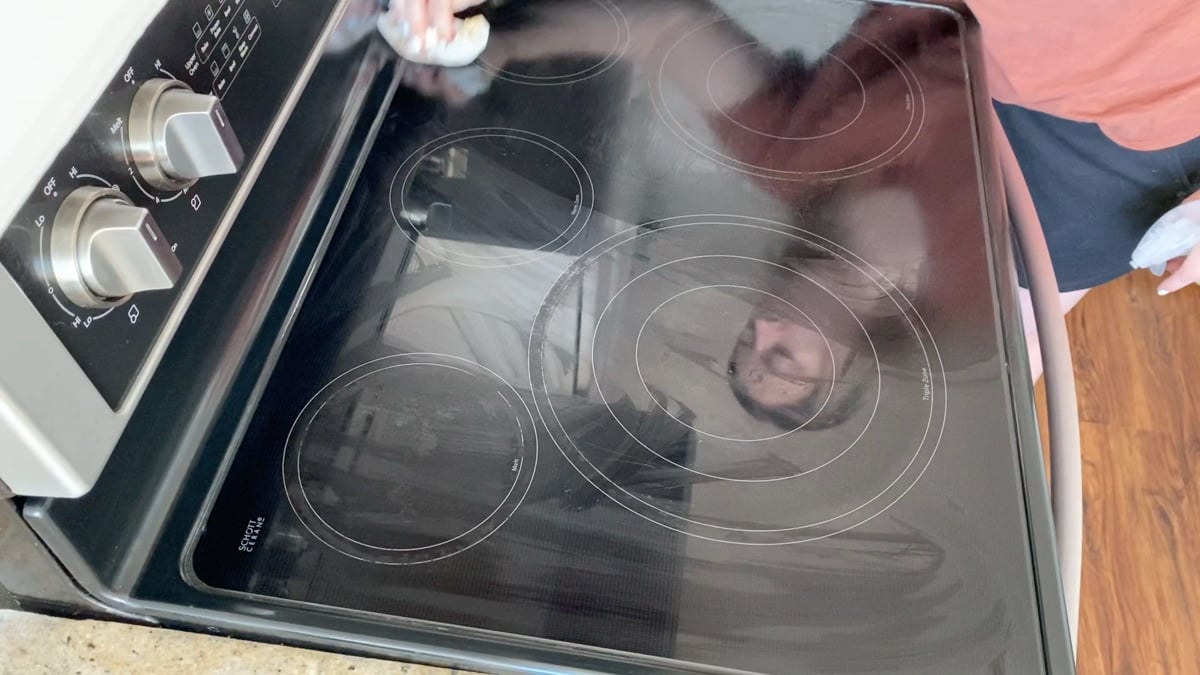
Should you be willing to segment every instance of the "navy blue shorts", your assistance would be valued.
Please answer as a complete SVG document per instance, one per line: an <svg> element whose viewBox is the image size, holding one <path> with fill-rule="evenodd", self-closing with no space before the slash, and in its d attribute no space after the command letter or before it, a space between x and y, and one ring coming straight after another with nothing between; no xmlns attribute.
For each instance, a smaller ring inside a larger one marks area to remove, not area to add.
<svg viewBox="0 0 1200 675"><path fill-rule="evenodd" d="M1113 142L1094 124L1071 121L1007 104L994 104L1025 178L1047 240L1061 292L1095 287L1130 272L1129 256L1151 224L1200 187L1200 138L1165 150L1146 152L1128 149ZM1026 285L1024 272L1018 260L1018 270L1022 286Z"/></svg>

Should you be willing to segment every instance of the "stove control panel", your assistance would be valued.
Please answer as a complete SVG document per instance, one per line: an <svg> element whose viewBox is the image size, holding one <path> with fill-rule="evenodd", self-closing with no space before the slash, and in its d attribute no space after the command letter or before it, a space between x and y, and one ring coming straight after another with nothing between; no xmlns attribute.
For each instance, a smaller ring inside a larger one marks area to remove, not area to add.
<svg viewBox="0 0 1200 675"><path fill-rule="evenodd" d="M225 241L236 212L254 178L252 170L285 119L286 102L293 100L331 22L346 3L326 0L169 0L131 51L127 60L10 224L0 230L0 277L7 273L113 412L133 404L140 376L152 368L213 257ZM3 314L16 314L0 304Z"/></svg>

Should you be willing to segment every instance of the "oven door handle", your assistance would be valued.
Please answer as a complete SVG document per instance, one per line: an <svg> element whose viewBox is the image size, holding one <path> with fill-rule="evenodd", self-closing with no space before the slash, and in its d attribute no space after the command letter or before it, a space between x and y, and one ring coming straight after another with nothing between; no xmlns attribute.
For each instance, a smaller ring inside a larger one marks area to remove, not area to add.
<svg viewBox="0 0 1200 675"><path fill-rule="evenodd" d="M1068 626L1073 652L1077 652L1084 527L1082 465L1082 450L1076 386L1065 317L1061 309L1058 286L1046 240L1018 163L996 116L993 111L993 138L1000 157L1009 212L1027 274L1037 333L1041 348L1047 400L1051 482L1050 491L1059 568L1067 614Z"/></svg>

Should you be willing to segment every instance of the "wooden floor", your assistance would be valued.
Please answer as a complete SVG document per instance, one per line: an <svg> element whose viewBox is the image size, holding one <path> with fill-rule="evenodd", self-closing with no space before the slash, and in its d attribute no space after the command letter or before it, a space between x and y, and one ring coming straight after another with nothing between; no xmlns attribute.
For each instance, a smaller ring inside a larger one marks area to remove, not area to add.
<svg viewBox="0 0 1200 675"><path fill-rule="evenodd" d="M1200 674L1200 483L1196 474L1200 467L1200 288L1190 288L1162 299L1155 295L1153 276L1139 272L1090 293L1068 319L1077 378L1082 429L1086 531L1078 664L1081 675Z"/></svg>

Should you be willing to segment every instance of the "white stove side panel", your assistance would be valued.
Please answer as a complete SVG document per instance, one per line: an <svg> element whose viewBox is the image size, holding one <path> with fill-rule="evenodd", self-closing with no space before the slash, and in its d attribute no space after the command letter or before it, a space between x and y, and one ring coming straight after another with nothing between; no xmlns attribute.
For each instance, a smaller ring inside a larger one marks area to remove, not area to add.
<svg viewBox="0 0 1200 675"><path fill-rule="evenodd" d="M6 230L20 205L39 182L47 166L68 141L113 76L123 67L130 50L168 0L16 0L4 3L4 17L0 24L0 127L0 236Z"/></svg>

